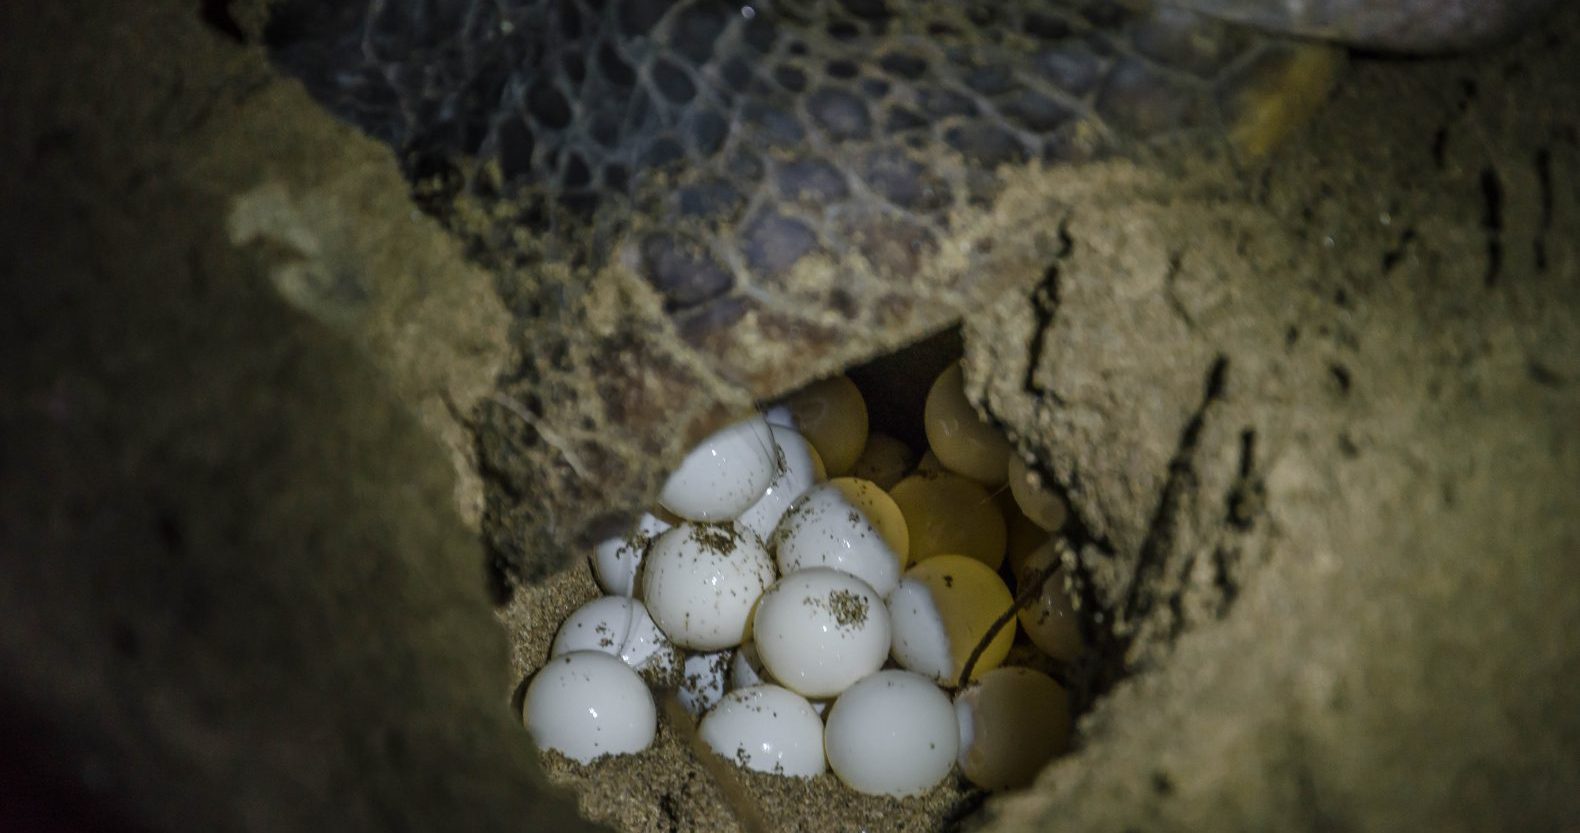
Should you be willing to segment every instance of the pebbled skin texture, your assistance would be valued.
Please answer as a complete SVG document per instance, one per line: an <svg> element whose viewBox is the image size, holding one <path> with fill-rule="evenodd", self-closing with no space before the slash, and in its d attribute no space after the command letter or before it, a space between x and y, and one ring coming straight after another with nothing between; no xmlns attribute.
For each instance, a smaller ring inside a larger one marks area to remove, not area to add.
<svg viewBox="0 0 1580 833"><path fill-rule="evenodd" d="M1138 15L1111 3L992 2L955 5L855 0L747 5L708 2L368 3L285 3L268 30L276 58L332 110L400 149L413 177L460 169L445 186L490 206L501 226L537 232L531 256L595 272L613 258L645 279L689 344L717 356L793 328L819 339L842 327L892 327L929 294L968 291L967 285L918 286L915 273L954 233L953 213L991 204L1001 189L1000 169L1089 159L1129 142L1191 134L1221 138L1235 91L1291 50L1285 43L1173 9ZM836 263L855 257L867 267L852 280L800 280L792 273L820 257ZM780 374L771 368L729 368L747 382L772 381ZM507 246L496 238L482 246L497 253Z"/></svg>
<svg viewBox="0 0 1580 833"><path fill-rule="evenodd" d="M1318 65L1298 82L1325 92L1338 65L1334 50L1289 42L1175 8L1135 12L1115 3L1032 0L937 4L896 0L817 0L740 5L697 0L418 2L283 0L265 32L274 60L331 110L397 149L420 203L443 220L496 275L498 291L515 316L520 363L475 419L489 497L483 523L503 574L530 579L566 561L566 554L619 529L690 442L757 401L950 325L1007 289L1033 282L1062 249L1054 205L1021 205L1004 196L1042 168L1167 146L1217 154L1236 153L1236 124L1291 121L1265 102L1280 100L1291 67Z"/></svg>
<svg viewBox="0 0 1580 833"><path fill-rule="evenodd" d="M483 523L502 574L530 579L566 562L572 553L622 528L689 444L757 401L945 328L1007 290L1030 285L1065 251L1058 195L1036 189L1043 169L1114 156L1236 157L1263 153L1322 102L1342 61L1336 48L1293 41L1170 6L1136 10L1109 0L1020 0L932 3L915 0L778 0L748 4L677 0L279 0L264 34L273 59L329 109L396 149L420 204L441 219L496 276L496 288L513 314L519 362L474 418L489 496Z"/></svg>

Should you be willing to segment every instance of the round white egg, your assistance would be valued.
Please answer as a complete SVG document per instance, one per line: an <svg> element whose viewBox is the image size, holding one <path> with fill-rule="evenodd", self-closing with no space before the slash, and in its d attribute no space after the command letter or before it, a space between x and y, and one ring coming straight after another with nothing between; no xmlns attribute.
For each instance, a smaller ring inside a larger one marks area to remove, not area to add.
<svg viewBox="0 0 1580 833"><path fill-rule="evenodd" d="M886 595L898 583L903 561L868 517L855 507L835 483L823 483L808 490L783 518L772 540L779 569L786 575L812 567L828 567L857 576L882 595Z"/></svg>
<svg viewBox="0 0 1580 833"><path fill-rule="evenodd" d="M715 706L725 694L734 651L730 649L710 652L687 654L682 663L680 684L677 689L677 695L683 708L693 716L699 716Z"/></svg>
<svg viewBox="0 0 1580 833"><path fill-rule="evenodd" d="M892 631L891 652L896 662L903 667L926 675L938 681L949 681L954 668L953 652L944 620L944 614L939 608L931 591L924 583L903 578L887 599Z"/></svg>
<svg viewBox="0 0 1580 833"><path fill-rule="evenodd" d="M667 531L654 541L646 557L642 583L643 597L651 616L672 642L688 649L712 651L738 646L746 637L753 605L775 578L774 563L755 534L737 529L733 524L696 524L686 523Z"/></svg>
<svg viewBox="0 0 1580 833"><path fill-rule="evenodd" d="M801 696L777 685L757 685L729 692L701 721L698 731L701 738L718 754L748 769L792 777L813 777L826 771L823 743L823 725L811 704Z"/></svg>
<svg viewBox="0 0 1580 833"><path fill-rule="evenodd" d="M794 430L774 425L771 432L779 451L776 476L762 497L736 519L737 524L751 530L764 540L770 538L782 518L796 500L823 478L822 465L808 441Z"/></svg>
<svg viewBox="0 0 1580 833"><path fill-rule="evenodd" d="M959 740L955 711L948 697L930 680L912 672L885 669L856 682L837 699L828 713L824 744L829 765L843 782L862 793L897 796L915 795L932 788L947 776L958 752Z"/></svg>
<svg viewBox="0 0 1580 833"><path fill-rule="evenodd" d="M598 651L577 651L550 659L529 684L523 708L526 725L538 745L583 763L608 754L635 753L650 745L656 733L657 712L650 690L633 669L617 658Z"/></svg>
<svg viewBox="0 0 1580 833"><path fill-rule="evenodd" d="M646 550L654 538L671 528L671 524L650 513L644 513L639 519L635 530L627 536L610 538L598 544L595 548L592 562L596 579L604 592L613 595L634 596L636 577Z"/></svg>
<svg viewBox="0 0 1580 833"><path fill-rule="evenodd" d="M673 666L678 658L678 652L657 626L642 601L624 596L604 596L589 602L576 610L562 622L551 647L551 657L576 651L593 650L619 657L637 671L655 670L660 673Z"/></svg>
<svg viewBox="0 0 1580 833"><path fill-rule="evenodd" d="M710 436L689 453L665 483L659 497L662 506L683 518L695 521L724 521L736 518L762 497L775 475L778 455L769 426L760 416L754 416L723 429Z"/></svg>
<svg viewBox="0 0 1580 833"><path fill-rule="evenodd" d="M891 640L888 613L883 600L871 586L855 576L827 568L813 568L794 573L776 582L760 599L754 617L754 645L764 667L774 680L806 697L820 698L836 696L856 681L879 669L889 654Z"/></svg>

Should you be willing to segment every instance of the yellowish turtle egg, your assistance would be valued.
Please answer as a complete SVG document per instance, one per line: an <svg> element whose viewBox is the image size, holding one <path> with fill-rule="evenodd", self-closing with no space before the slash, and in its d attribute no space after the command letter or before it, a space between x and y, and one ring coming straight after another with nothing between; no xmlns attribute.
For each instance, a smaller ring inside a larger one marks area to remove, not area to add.
<svg viewBox="0 0 1580 833"><path fill-rule="evenodd" d="M1036 599L1019 612L1020 623L1032 643L1049 656L1064 661L1072 661L1082 652L1083 644L1079 616L1063 569L1055 569L1044 582ZM1017 574L1019 581L1033 581L1036 575L1056 565L1059 554L1053 542L1049 541L1031 553Z"/></svg>
<svg viewBox="0 0 1580 833"><path fill-rule="evenodd" d="M903 442L889 435L875 431L868 436L864 450L851 471L852 476L872 481L882 488L888 490L905 477L915 463L916 456L913 450Z"/></svg>
<svg viewBox="0 0 1580 833"><path fill-rule="evenodd" d="M955 705L960 737L958 762L964 775L977 786L990 790L1014 789L1029 785L1047 762L1067 750L1071 728L1070 702L1066 691L1048 675L1028 668L1009 667L990 670L956 696Z"/></svg>
<svg viewBox="0 0 1580 833"><path fill-rule="evenodd" d="M829 476L837 477L849 473L861 454L867 441L869 422L865 401L860 391L848 377L840 375L814 383L790 396L766 414L767 421L799 431L818 452Z"/></svg>
<svg viewBox="0 0 1580 833"><path fill-rule="evenodd" d="M966 396L963 387L963 369L958 363L953 364L938 377L929 392L924 409L924 424L929 443L942 465L952 471L991 486L998 486L1006 481L1010 444L1001 431L981 418Z"/></svg>
<svg viewBox="0 0 1580 833"><path fill-rule="evenodd" d="M1030 469L1019 455L1012 453L1008 461L1008 476L1010 488L1014 498L1026 516L1043 529L1052 532L1062 527L1068 516L1068 508L1062 498L1044 483L1041 474Z"/></svg>
<svg viewBox="0 0 1580 833"><path fill-rule="evenodd" d="M910 537L911 563L919 563L931 557L944 554L958 554L970 556L996 570L1004 559L1006 536L1005 521L991 494L980 484L955 474L942 472L909 476L891 488L890 494L903 514Z"/></svg>
<svg viewBox="0 0 1580 833"><path fill-rule="evenodd" d="M934 556L908 570L888 599L892 635L891 654L902 667L928 676L945 685L955 685L971 655L995 622L1013 606L1010 590L994 570L972 557L951 554ZM1013 616L990 641L973 666L972 678L1000 665L1010 650L1016 629Z"/></svg>
<svg viewBox="0 0 1580 833"><path fill-rule="evenodd" d="M995 503L999 508L1005 521L1006 531L1006 558L1011 568L1012 574L1018 577L1021 573L1026 559L1029 554L1050 540L1049 533L1025 516L1009 490L1005 489L994 494Z"/></svg>

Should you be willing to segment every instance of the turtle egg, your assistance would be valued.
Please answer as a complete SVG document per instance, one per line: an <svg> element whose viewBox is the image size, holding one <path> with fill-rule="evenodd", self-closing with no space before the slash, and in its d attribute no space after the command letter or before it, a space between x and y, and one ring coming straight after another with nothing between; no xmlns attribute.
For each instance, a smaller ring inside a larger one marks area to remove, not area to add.
<svg viewBox="0 0 1580 833"><path fill-rule="evenodd" d="M774 477L778 455L767 423L759 416L754 416L721 430L710 436L689 453L665 483L659 497L660 505L681 517L693 521L721 521L733 519L750 507L762 496Z"/></svg>
<svg viewBox="0 0 1580 833"><path fill-rule="evenodd" d="M659 536L650 547L643 572L643 597L655 622L675 644L695 650L712 651L736 646L746 639L753 604L775 578L774 563L754 533L739 530L732 524L685 524L675 527Z"/></svg>
<svg viewBox="0 0 1580 833"><path fill-rule="evenodd" d="M992 670L957 695L954 705L960 733L959 763L965 776L977 786L990 790L1014 789L1030 784L1044 765L1067 748L1071 725L1068 697L1064 689L1048 675L1028 668L1009 667Z"/></svg>
<svg viewBox="0 0 1580 833"><path fill-rule="evenodd" d="M911 470L916 461L916 456L913 450L903 442L886 434L874 431L868 436L865 448L851 470L852 476L872 481L885 490L890 489Z"/></svg>
<svg viewBox="0 0 1580 833"><path fill-rule="evenodd" d="M527 689L523 708L526 725L539 747L554 750L583 764L606 754L637 753L651 744L656 732L657 714L650 690L633 669L616 657L597 651L576 651L553 658L534 676Z"/></svg>
<svg viewBox="0 0 1580 833"><path fill-rule="evenodd" d="M810 703L800 695L776 685L757 685L729 692L701 721L697 733L715 752L743 767L757 771L796 777L813 777L826 771L823 743L823 724Z"/></svg>
<svg viewBox="0 0 1580 833"><path fill-rule="evenodd" d="M770 422L797 430L816 448L831 475L839 476L848 472L860 456L867 440L869 420L865 401L859 389L848 377L841 375L819 381L793 394L768 412L767 417Z"/></svg>
<svg viewBox="0 0 1580 833"><path fill-rule="evenodd" d="M1001 485L1006 481L1010 444L998 429L981 418L963 392L963 369L957 362L939 375L929 392L924 409L924 424L929 443L942 465L950 470L991 486Z"/></svg>
<svg viewBox="0 0 1580 833"><path fill-rule="evenodd" d="M733 650L726 649L720 651L687 654L682 664L680 683L676 693L683 708L691 715L698 716L713 708L725 694L727 677L732 664Z"/></svg>
<svg viewBox="0 0 1580 833"><path fill-rule="evenodd" d="M800 434L791 429L776 425L770 427L778 449L776 476L763 495L735 521L738 525L751 530L765 540L771 536L783 516L797 499L815 484L825 479L826 474L817 452Z"/></svg>
<svg viewBox="0 0 1580 833"><path fill-rule="evenodd" d="M593 558L593 565L595 576L601 588L610 595L634 596L635 582L642 558L654 538L671 528L671 524L650 513L644 513L638 521L636 529L628 536L607 539L596 546Z"/></svg>
<svg viewBox="0 0 1580 833"><path fill-rule="evenodd" d="M919 794L938 784L948 773L957 756L959 741L957 718L948 697L930 680L907 670L883 670L863 678L841 694L828 713L823 742L830 767L843 782L861 793L900 796Z"/></svg>
<svg viewBox="0 0 1580 833"><path fill-rule="evenodd" d="M883 601L870 585L853 575L826 568L810 568L779 579L760 599L753 621L754 645L765 670L778 682L804 696L818 698L835 696L859 679L881 668L890 648L890 627Z"/></svg>
<svg viewBox="0 0 1580 833"><path fill-rule="evenodd" d="M893 500L873 483L855 478L838 478L810 489L783 518L773 540L781 573L788 574L811 567L828 567L849 573L861 579L883 596L893 589L906 562L909 544L904 517Z"/></svg>
<svg viewBox="0 0 1580 833"><path fill-rule="evenodd" d="M771 683L772 679L767 673L756 650L755 641L749 641L741 645L736 651L731 663L729 685L730 689L739 689Z"/></svg>
<svg viewBox="0 0 1580 833"><path fill-rule="evenodd" d="M1030 469L1020 456L1012 454L1009 459L1007 472L1010 489L1016 502L1027 517L1043 529L1052 532L1062 527L1068 515L1068 508L1062 498L1048 487L1039 473Z"/></svg>
<svg viewBox="0 0 1580 833"><path fill-rule="evenodd" d="M1032 643L1050 657L1066 661L1074 660L1082 652L1083 640L1074 600L1062 570L1055 570L1046 578L1035 601L1018 613L1021 626ZM1050 541L1028 555L1018 577L1020 581L1032 581L1039 572L1046 571L1056 563L1058 556L1054 544Z"/></svg>
<svg viewBox="0 0 1580 833"><path fill-rule="evenodd" d="M677 651L656 625L641 601L626 596L606 596L594 600L577 609L562 623L551 646L551 656L558 656L576 651L593 650L619 657L638 672L652 669L660 673L672 667L678 658Z"/></svg>
<svg viewBox="0 0 1580 833"><path fill-rule="evenodd" d="M892 655L901 667L926 675L944 685L955 685L975 647L1004 613L1012 608L1013 599L1004 581L982 562L962 555L939 555L910 568L887 599L892 631ZM1016 631L1013 617L996 633L973 667L973 677L1000 665L1008 654Z"/></svg>
<svg viewBox="0 0 1580 833"><path fill-rule="evenodd" d="M905 518L910 541L910 561L918 563L934 555L947 554L969 555L996 570L1004 559L1006 536L1005 521L991 494L977 482L946 472L911 475L897 484L889 491Z"/></svg>

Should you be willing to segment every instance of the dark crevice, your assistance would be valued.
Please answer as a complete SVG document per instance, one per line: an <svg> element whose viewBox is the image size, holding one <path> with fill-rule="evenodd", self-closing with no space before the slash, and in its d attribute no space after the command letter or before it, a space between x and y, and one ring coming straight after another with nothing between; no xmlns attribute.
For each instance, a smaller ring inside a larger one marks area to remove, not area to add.
<svg viewBox="0 0 1580 833"><path fill-rule="evenodd" d="M1222 354L1215 358L1206 375L1202 400L1185 425L1173 456L1168 465L1168 474L1157 506L1140 549L1137 565L1121 609L1122 621L1132 627L1149 613L1158 602L1148 591L1166 568L1166 563L1178 534L1178 527L1185 503L1198 486L1195 459L1209 409L1224 398L1229 362ZM1136 631L1132 630L1128 638L1133 639Z"/></svg>
<svg viewBox="0 0 1580 833"><path fill-rule="evenodd" d="M1447 125L1437 128L1434 134L1431 146L1431 153L1434 165L1440 171L1446 169L1446 157L1449 134Z"/></svg>
<svg viewBox="0 0 1580 833"><path fill-rule="evenodd" d="M238 44L244 44L247 39L245 31L232 14L230 7L230 0L200 0L200 18L208 26Z"/></svg>
<svg viewBox="0 0 1580 833"><path fill-rule="evenodd" d="M1386 274L1391 272L1396 268L1406 255L1411 245L1418 237L1416 230L1412 227L1407 227L1401 234L1395 246L1385 252L1382 257L1381 264L1382 271Z"/></svg>
<svg viewBox="0 0 1580 833"><path fill-rule="evenodd" d="M1352 386L1352 377L1348 367L1340 363L1335 363L1330 365L1329 372L1334 381L1338 391L1341 395L1346 396L1350 393Z"/></svg>
<svg viewBox="0 0 1580 833"><path fill-rule="evenodd" d="M1501 180L1493 168L1482 168L1480 175L1480 187L1483 205L1482 225L1487 237L1487 263L1485 275L1485 285L1489 287L1495 286L1501 274L1503 257L1502 242L1504 199L1504 190Z"/></svg>
<svg viewBox="0 0 1580 833"><path fill-rule="evenodd" d="M1061 265L1073 250L1073 240L1069 232L1067 219L1061 219L1057 229L1059 247L1041 282L1031 294L1032 307L1036 322L1027 349L1028 358L1022 385L1024 391L1039 399L1048 398L1059 401L1057 394L1044 388L1036 382L1036 373L1042 359L1047 331L1052 325L1061 303Z"/></svg>
<svg viewBox="0 0 1580 833"><path fill-rule="evenodd" d="M1554 201L1551 166L1551 155L1548 148L1543 147L1536 152L1534 162L1539 192L1539 214L1536 234L1532 244L1535 267L1538 271L1545 271L1548 265L1546 239L1552 224L1554 208Z"/></svg>
<svg viewBox="0 0 1580 833"><path fill-rule="evenodd" d="M1546 387L1562 387L1566 381L1562 375L1545 364L1536 360L1530 360L1527 365L1528 374L1534 382Z"/></svg>
<svg viewBox="0 0 1580 833"><path fill-rule="evenodd" d="M1254 429L1247 428L1242 432L1239 471L1235 482L1231 487L1227 501L1226 523L1241 532L1249 531L1262 513L1265 500L1265 488L1256 466L1256 451L1257 435Z"/></svg>

